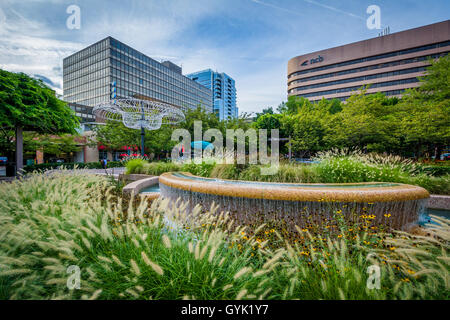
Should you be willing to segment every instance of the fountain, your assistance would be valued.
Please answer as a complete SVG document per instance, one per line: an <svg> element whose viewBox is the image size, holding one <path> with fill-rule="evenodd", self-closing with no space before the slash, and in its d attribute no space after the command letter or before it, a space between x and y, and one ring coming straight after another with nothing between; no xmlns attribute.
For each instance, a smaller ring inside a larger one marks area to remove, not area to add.
<svg viewBox="0 0 450 320"><path fill-rule="evenodd" d="M396 229L407 229L417 222L420 214L424 209L429 193L421 187L397 183L372 182L360 183L321 184L277 183L228 180L198 177L188 173L174 172L162 174L159 178L161 196L175 200L180 198L184 201L189 201L188 209L192 210L198 203L208 210L213 202L218 205L221 211L230 212L231 216L241 224L255 225L271 221L285 221L288 228L294 229L295 224L301 228L309 224L322 224L325 219L331 219L334 213L338 211L347 219L352 220L362 217L369 216L374 224L383 224Z"/></svg>

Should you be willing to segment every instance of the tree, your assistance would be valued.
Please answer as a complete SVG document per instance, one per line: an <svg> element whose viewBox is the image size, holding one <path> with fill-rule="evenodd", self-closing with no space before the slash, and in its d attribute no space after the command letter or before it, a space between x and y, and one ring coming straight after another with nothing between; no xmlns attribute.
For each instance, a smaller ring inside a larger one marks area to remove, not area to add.
<svg viewBox="0 0 450 320"><path fill-rule="evenodd" d="M266 114L274 114L273 108L271 107L267 107L269 108L263 109L261 113L256 113L255 121L257 121L259 117L260 117Z"/></svg>
<svg viewBox="0 0 450 320"><path fill-rule="evenodd" d="M413 145L416 152L416 157L420 156L421 152L427 151L430 155L434 153L436 159L440 158L443 147L450 144L450 56L447 55L436 60L430 60L431 66L427 68L427 72L426 76L420 78L420 86L414 89L407 90L401 101L400 106L402 114L402 121L401 123L405 140L409 143Z"/></svg>
<svg viewBox="0 0 450 320"><path fill-rule="evenodd" d="M75 140L75 136L67 134L63 134L58 136L52 135L41 135L34 132L24 132L24 150L26 154L34 156L37 150L42 150L44 154L48 154L56 156L58 158L66 157L71 153L80 151L80 148Z"/></svg>
<svg viewBox="0 0 450 320"><path fill-rule="evenodd" d="M366 95L367 88L363 88L360 92L353 94L342 107L342 111L337 113L331 118L330 125L330 133L327 138L329 145L333 145L337 147L357 147L363 150L381 152L392 152L398 149L400 144L399 139L400 133L397 119L395 118L396 106L389 102L385 95L380 93Z"/></svg>
<svg viewBox="0 0 450 320"><path fill-rule="evenodd" d="M68 107L66 103L56 98L54 92L41 81L30 77L22 73L13 73L0 69L0 127L5 131L10 131L15 130L16 152L16 165L17 171L23 167L23 130L28 131L35 131L39 133L47 133L51 134L66 133L76 133L75 129L79 124L78 119L73 111Z"/></svg>
<svg viewBox="0 0 450 320"><path fill-rule="evenodd" d="M97 125L93 129L96 134L90 140L90 145L93 146L100 144L106 147L106 149L111 151L120 150L125 146L140 146L139 142L140 140L140 130L133 129L125 127L122 122L114 121L107 121L105 124ZM164 156L166 152L170 151L175 144L175 142L171 141L171 134L174 126L170 125L162 125L160 129L154 130L145 130L145 142L144 151L148 153L153 153L157 156Z"/></svg>

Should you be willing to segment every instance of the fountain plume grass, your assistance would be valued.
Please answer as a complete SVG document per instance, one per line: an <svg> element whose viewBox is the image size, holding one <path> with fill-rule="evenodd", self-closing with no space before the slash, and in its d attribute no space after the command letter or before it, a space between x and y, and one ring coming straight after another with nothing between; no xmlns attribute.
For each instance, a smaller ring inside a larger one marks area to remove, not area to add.
<svg viewBox="0 0 450 320"><path fill-rule="evenodd" d="M367 234L356 235L354 239L341 239L331 236L320 236L297 228L298 242L287 238L282 230L270 225L240 226L226 214L219 214L217 206L211 206L206 212L199 207L190 215L186 215L186 204L181 201L171 202L164 198L153 202L150 207L147 202L134 201L130 204L111 196L112 189L105 178L78 173L70 175L62 172L48 176L36 174L25 180L0 185L0 299L179 299L186 298L209 299L414 299L448 299L448 244L450 229L448 220L435 218L441 225L428 229L428 236L417 236L402 232L396 232L385 239L386 246L375 248L364 243L371 239ZM368 266L377 263L381 269L381 290L369 290L366 286ZM81 268L81 290L70 290L66 287L67 269L72 264Z"/></svg>

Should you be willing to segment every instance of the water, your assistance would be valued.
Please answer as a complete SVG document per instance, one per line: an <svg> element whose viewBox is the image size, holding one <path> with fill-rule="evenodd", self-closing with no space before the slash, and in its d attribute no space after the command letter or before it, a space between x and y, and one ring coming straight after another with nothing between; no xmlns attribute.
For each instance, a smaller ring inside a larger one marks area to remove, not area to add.
<svg viewBox="0 0 450 320"><path fill-rule="evenodd" d="M333 219L333 212L339 211L350 220L358 219L359 214L374 215L372 222L376 224L384 224L397 229L401 229L415 223L419 220L419 213L424 211L425 199L368 203L360 202L337 202L315 201L292 201L224 196L183 190L161 184L161 195L166 198L170 198L174 201L179 198L183 201L188 201L187 211L193 210L195 204L200 204L205 210L209 210L212 204L218 205L220 211L229 212L232 218L244 225L258 225L264 222L284 220L289 223L287 227L295 231L295 225L302 228L308 224L321 225L324 221Z"/></svg>
<svg viewBox="0 0 450 320"><path fill-rule="evenodd" d="M153 185L152 185L143 189L141 189L140 193L153 192L160 192L160 188L159 184L155 184Z"/></svg>
<svg viewBox="0 0 450 320"><path fill-rule="evenodd" d="M187 175L183 173L179 172L173 172L172 176L190 180L201 181L207 183L235 184L243 185L256 186L265 188L282 187L290 187L317 188L337 188L341 189L354 188L366 188L389 187L398 186L401 184L395 183L377 182L361 183L357 183L335 184L331 183L323 184L318 183L316 184L286 183L281 183L265 182L261 183L260 181L226 180L219 179L215 178L208 178L196 176Z"/></svg>
<svg viewBox="0 0 450 320"><path fill-rule="evenodd" d="M434 215L448 219L450 219L450 210L426 208L422 214L420 214L419 219L418 221L419 225L424 226L428 223L433 224L438 224L434 221L433 221L429 214Z"/></svg>

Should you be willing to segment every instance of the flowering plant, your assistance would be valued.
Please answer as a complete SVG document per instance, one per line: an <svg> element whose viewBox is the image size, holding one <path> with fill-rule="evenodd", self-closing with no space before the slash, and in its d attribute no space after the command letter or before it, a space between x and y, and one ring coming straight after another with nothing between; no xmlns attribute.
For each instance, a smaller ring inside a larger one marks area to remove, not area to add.
<svg viewBox="0 0 450 320"><path fill-rule="evenodd" d="M129 155L124 153L125 154L120 154L121 159L120 160L121 163L125 164L129 161L133 159L136 159L149 160L147 154L143 154L145 155L143 156L139 154L134 153Z"/></svg>

